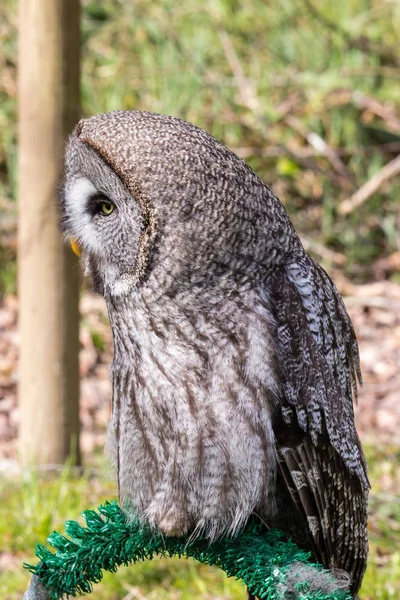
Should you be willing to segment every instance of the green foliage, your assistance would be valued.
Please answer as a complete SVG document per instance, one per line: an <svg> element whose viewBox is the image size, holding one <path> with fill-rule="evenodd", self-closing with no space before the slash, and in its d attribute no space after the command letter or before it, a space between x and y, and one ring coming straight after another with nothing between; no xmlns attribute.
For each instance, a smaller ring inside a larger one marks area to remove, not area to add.
<svg viewBox="0 0 400 600"><path fill-rule="evenodd" d="M56 480L53 474L46 477L35 471L28 471L23 474L21 482L17 484L0 479L0 493L2 508L2 515L0 521L0 547L13 554L19 554L31 551L38 540L45 539L54 528L61 525L66 514L78 513L81 508L82 497L92 497L90 493L92 486L89 473L84 473L81 477L77 477L78 470L67 465L59 473ZM97 493L93 497L97 499Z"/></svg>
<svg viewBox="0 0 400 600"><path fill-rule="evenodd" d="M9 249L0 246L0 299L7 294L15 294L16 290L17 266L15 259L15 252Z"/></svg>
<svg viewBox="0 0 400 600"><path fill-rule="evenodd" d="M400 200L398 177L388 181L358 209L345 218L338 214L337 207L400 151L400 88L398 84L400 10L397 2L361 0L333 4L327 0L283 0L278 4L266 1L207 0L199 10L195 0L163 0L159 2L114 0L99 2L87 0L83 2L82 38L83 42L82 87L83 109L87 115L119 108L148 110L176 115L207 129L246 159L285 202L296 227L306 236L312 237L346 256L345 270L355 279L363 281L374 277L373 261L398 250L399 239L395 234ZM16 42L16 0L5 0L0 9L0 196L15 198ZM334 155L322 151L315 135L320 137Z"/></svg>
<svg viewBox="0 0 400 600"><path fill-rule="evenodd" d="M104 352L105 347L105 343L104 338L100 332L93 330L92 330L90 334L91 336L92 342L95 348L100 352Z"/></svg>
<svg viewBox="0 0 400 600"><path fill-rule="evenodd" d="M24 564L33 573L37 575L55 600L65 594L74 596L93 592L92 584L103 580L103 570L115 572L119 566L152 559L156 555L167 557L177 556L194 558L202 563L217 566L226 572L228 576L243 580L246 585L257 597L274 600L278 597L287 597L278 590L286 586L286 570L300 563L310 565L310 555L299 549L292 541L284 541L281 533L275 530L264 532L259 524L253 523L233 539L227 538L210 543L208 539L187 540L180 538L165 537L137 521L129 522L117 503L106 503L95 510L85 510L84 515L86 523L85 528L75 521L67 521L65 528L68 538L55 531L47 538L55 553L42 545L37 545L36 552L41 561L35 566ZM350 593L339 590L325 593L312 591L307 582L294 584L302 600L350 600ZM323 571L322 567L313 564L315 571Z"/></svg>
<svg viewBox="0 0 400 600"><path fill-rule="evenodd" d="M13 481L0 477L1 514L0 523L0 547L2 552L0 574L0 597L4 600L15 600L21 597L28 584L29 574L21 568L23 561L33 564L35 543L44 543L54 529L62 530L66 519L76 518L83 506L94 506L115 495L115 485L98 462L96 468L83 473L75 468L67 467L58 473L48 474L27 473L21 481ZM398 468L400 453L399 448L378 448L374 445L366 448L372 485L369 522L370 552L368 566L360 595L361 600L394 600L400 597L400 508L400 472ZM154 560L135 564L135 567L121 567L116 574L105 572L102 582L94 586L94 597L98 600L120 600L125 597L154 600L243 600L245 592L241 583L227 578L222 571L190 560L154 558ZM4 568L4 558L8 556L9 568Z"/></svg>

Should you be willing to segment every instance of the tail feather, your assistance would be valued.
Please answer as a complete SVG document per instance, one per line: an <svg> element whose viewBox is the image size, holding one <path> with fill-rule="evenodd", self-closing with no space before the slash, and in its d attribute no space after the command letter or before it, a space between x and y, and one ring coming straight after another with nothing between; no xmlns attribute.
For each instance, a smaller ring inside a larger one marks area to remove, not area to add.
<svg viewBox="0 0 400 600"><path fill-rule="evenodd" d="M340 458L332 447L316 449L306 437L301 443L293 447L280 447L278 453L279 466L293 502L307 526L312 543L313 553L316 559L328 569L337 569L346 571L351 579L351 589L355 592L359 589L365 569L368 549L366 522L367 516L366 509L365 494L359 481L353 476L349 475Z"/></svg>

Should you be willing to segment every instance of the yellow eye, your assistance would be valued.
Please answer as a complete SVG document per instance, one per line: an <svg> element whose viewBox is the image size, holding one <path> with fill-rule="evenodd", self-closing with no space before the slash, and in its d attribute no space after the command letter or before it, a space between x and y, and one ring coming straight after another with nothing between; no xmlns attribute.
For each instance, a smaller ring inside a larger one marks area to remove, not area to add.
<svg viewBox="0 0 400 600"><path fill-rule="evenodd" d="M113 211L115 207L115 206L112 202L108 201L105 201L100 204L100 209L102 214L107 216L111 214Z"/></svg>

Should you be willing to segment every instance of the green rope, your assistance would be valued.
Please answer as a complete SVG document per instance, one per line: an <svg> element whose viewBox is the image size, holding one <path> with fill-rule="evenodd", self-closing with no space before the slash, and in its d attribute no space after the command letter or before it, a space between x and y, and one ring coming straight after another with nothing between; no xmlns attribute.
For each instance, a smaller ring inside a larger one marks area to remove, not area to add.
<svg viewBox="0 0 400 600"><path fill-rule="evenodd" d="M300 580L294 584L295 592L287 590L287 575L290 568L307 565L319 573L325 573L322 566L310 563L310 554L299 549L293 542L284 540L280 531L272 530L265 533L258 524L252 523L241 533L234 538L226 538L211 543L203 538L189 542L181 538L165 537L137 521L128 521L126 516L116 502L107 502L96 510L88 510L84 512L86 527L74 521L67 521L65 527L68 538L55 531L47 538L55 553L42 545L36 545L36 554L40 561L37 565L24 564L25 568L37 575L53 600L60 598L64 595L75 596L91 592L93 583L101 582L103 570L115 572L119 566L151 559L155 556L193 558L204 564L219 566L229 576L242 579L251 592L260 598L268 600L287 600L297 598L303 600L348 600L352 597L349 592L337 588L331 592L312 591L307 581ZM326 575L335 583L335 578L326 571Z"/></svg>

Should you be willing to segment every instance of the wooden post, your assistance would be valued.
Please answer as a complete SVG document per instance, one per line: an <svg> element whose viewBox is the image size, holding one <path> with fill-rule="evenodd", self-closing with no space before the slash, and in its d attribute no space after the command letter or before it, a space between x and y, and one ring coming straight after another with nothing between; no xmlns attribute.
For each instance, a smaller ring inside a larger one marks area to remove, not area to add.
<svg viewBox="0 0 400 600"><path fill-rule="evenodd" d="M19 447L23 463L40 464L61 463L71 452L79 462L79 272L72 251L62 244L58 229L57 198L62 168L64 146L67 135L79 119L80 5L78 0L19 0L19 191L18 195L19 215L19 272L18 276L20 340L19 397L21 415Z"/></svg>

